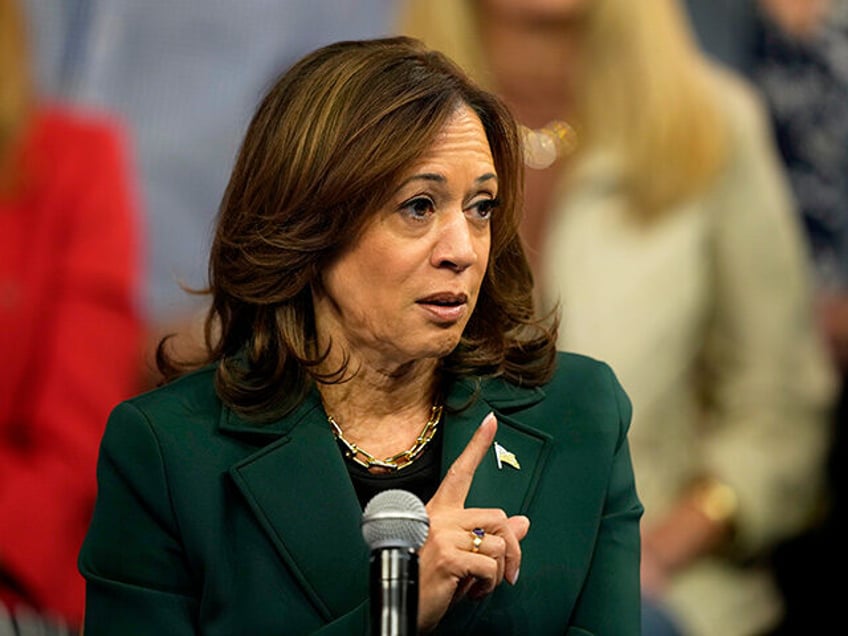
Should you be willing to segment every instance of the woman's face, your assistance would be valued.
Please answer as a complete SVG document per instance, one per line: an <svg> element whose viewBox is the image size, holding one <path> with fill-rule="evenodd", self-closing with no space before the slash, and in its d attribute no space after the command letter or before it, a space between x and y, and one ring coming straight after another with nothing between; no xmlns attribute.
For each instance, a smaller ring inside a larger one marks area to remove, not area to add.
<svg viewBox="0 0 848 636"><path fill-rule="evenodd" d="M323 292L314 293L316 323L319 339L324 345L328 338L357 357L386 368L425 358L440 358L451 352L457 345L476 303L488 262L491 238L490 224L498 188L493 158L482 124L474 112L464 105L454 114L426 154L405 175L386 204L369 221L359 239L323 272Z"/></svg>

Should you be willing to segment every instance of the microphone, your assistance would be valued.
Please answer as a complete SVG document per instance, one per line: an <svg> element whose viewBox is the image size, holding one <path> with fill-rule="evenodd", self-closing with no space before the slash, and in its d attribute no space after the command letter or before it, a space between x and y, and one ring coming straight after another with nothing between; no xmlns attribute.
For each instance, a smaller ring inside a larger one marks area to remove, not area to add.
<svg viewBox="0 0 848 636"><path fill-rule="evenodd" d="M426 540L429 530L429 519L424 505L418 497L407 491L391 488L376 495L366 505L362 519L362 532L366 543L371 550L370 565L370 611L372 636L415 636L418 632L417 628L419 581L418 558L417 551Z"/></svg>

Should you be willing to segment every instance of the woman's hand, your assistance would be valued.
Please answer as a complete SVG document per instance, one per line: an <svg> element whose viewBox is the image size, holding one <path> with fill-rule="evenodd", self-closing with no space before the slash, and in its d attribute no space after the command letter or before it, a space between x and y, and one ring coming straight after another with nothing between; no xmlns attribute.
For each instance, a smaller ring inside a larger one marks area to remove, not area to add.
<svg viewBox="0 0 848 636"><path fill-rule="evenodd" d="M481 598L492 591L506 578L513 585L518 577L521 558L520 542L529 530L529 518L522 516L508 517L502 509L465 509L465 501L477 467L492 445L497 427L495 416L491 413L484 420L462 453L452 465L434 496L426 506L430 521L429 536L419 554L420 575L419 628L425 633L437 625L453 601L467 594L473 598ZM474 552L475 529L483 531L478 551Z"/></svg>
<svg viewBox="0 0 848 636"><path fill-rule="evenodd" d="M641 581L643 595L659 597L674 574L684 569L701 556L714 550L732 535L731 516L718 518L714 512L705 511L702 489L694 487L686 493L653 525L644 529L642 534Z"/></svg>

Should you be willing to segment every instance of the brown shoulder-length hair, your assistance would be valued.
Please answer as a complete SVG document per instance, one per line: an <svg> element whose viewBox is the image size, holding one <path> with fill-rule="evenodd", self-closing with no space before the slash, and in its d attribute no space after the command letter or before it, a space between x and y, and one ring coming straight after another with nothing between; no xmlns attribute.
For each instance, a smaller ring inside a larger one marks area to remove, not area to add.
<svg viewBox="0 0 848 636"><path fill-rule="evenodd" d="M268 419L288 412L302 400L312 382L340 382L347 369L321 376L316 367L328 353L317 348L311 291L326 266L359 235L365 224L386 202L408 168L428 150L455 109L465 104L479 116L488 138L498 176L500 205L492 222L491 253L479 300L457 348L440 363L443 378L500 375L520 385L539 385L553 374L556 319L537 320L533 304L532 276L517 232L523 178L519 137L512 116L497 98L477 86L452 62L412 38L395 38L334 43L309 54L280 77L264 98L250 124L221 204L209 264L211 306L206 322L207 358L196 363L218 362L215 385L224 402L246 417ZM162 342L158 352L160 368L168 378L187 368L168 358Z"/></svg>

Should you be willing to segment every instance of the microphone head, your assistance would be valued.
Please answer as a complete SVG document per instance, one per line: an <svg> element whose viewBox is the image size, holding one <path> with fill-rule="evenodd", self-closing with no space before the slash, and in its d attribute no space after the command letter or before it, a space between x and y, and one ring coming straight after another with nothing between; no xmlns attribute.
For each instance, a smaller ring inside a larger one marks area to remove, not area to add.
<svg viewBox="0 0 848 636"><path fill-rule="evenodd" d="M371 550L386 548L408 548L416 550L422 546L428 536L429 528L429 519L423 502L416 496L408 491L397 489L390 489L377 494L366 505L362 519L362 530L365 541Z"/></svg>

